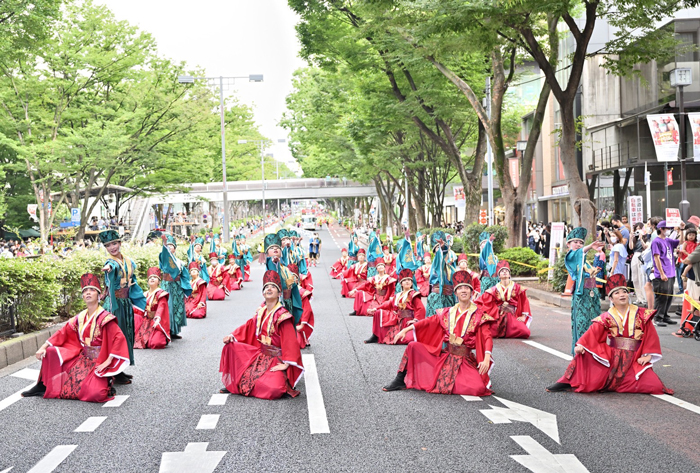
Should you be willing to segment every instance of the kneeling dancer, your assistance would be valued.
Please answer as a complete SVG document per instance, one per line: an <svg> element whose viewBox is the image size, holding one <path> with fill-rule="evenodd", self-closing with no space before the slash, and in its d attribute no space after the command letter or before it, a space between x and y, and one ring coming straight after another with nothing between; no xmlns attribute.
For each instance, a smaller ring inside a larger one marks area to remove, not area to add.
<svg viewBox="0 0 700 473"><path fill-rule="evenodd" d="M99 300L102 290L97 276L93 274L84 274L81 278L82 297L88 308L72 318L43 344L36 353L36 358L42 361L38 383L29 390L22 393L22 397L41 396L45 398L70 399L92 402L105 402L114 398L113 377L123 372L129 363L129 353L126 339L118 325L116 317L99 306Z"/></svg>
<svg viewBox="0 0 700 473"><path fill-rule="evenodd" d="M498 261L497 272L500 279L498 283L483 293L477 301L483 309L487 313L496 321L492 326L492 338L529 338L531 333L529 328L532 318L530 311L530 307L525 288L512 281L509 263L504 260Z"/></svg>
<svg viewBox="0 0 700 473"><path fill-rule="evenodd" d="M652 321L657 310L641 308L629 303L629 296L624 275L618 274L610 277L606 285L606 291L612 303L610 310L595 318L590 327L578 340L574 349L575 355L562 378L546 390L552 392L563 391L573 389L577 392L587 392L608 391L632 393L663 394L673 394L672 390L666 388L651 367L662 358L659 338Z"/></svg>
<svg viewBox="0 0 700 473"><path fill-rule="evenodd" d="M396 378L388 385L384 387L385 392L409 388L427 391L433 393L483 396L492 394L490 376L490 372L493 362L491 355L493 346L490 325L494 320L471 300L473 290L471 277L466 271L456 271L452 278L458 302L455 306L438 310L434 316L417 322L399 332L395 338L395 343L402 339L412 330L415 341L408 344L402 358Z"/></svg>
<svg viewBox="0 0 700 473"><path fill-rule="evenodd" d="M263 279L263 294L266 302L257 310L256 315L223 339L224 344L220 364L220 370L225 388L220 391L266 399L277 399L286 394L296 398L300 392L294 389L304 370L292 316L280 302L281 288L281 280L278 272L267 270Z"/></svg>
<svg viewBox="0 0 700 473"><path fill-rule="evenodd" d="M168 300L170 295L164 290L159 287L162 279L162 273L159 267L150 267L147 272L147 280L149 288L146 297L146 308L143 315L139 315L135 314L135 336L134 349L162 349L171 341L170 328L170 320Z"/></svg>
<svg viewBox="0 0 700 473"><path fill-rule="evenodd" d="M392 293L388 300L377 307L370 308L367 312L374 317L372 330L374 334L364 343L399 344L406 344L413 340L413 334L408 332L402 340L395 340L396 334L400 331L425 318L425 311L420 292L413 290L413 273L410 269L406 268L399 273L401 292L397 293Z"/></svg>

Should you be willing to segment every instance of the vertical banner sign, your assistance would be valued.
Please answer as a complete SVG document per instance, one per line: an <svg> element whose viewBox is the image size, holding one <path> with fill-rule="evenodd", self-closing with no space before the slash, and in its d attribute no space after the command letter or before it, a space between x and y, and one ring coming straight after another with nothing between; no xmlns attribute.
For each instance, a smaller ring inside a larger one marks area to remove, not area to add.
<svg viewBox="0 0 700 473"><path fill-rule="evenodd" d="M673 184L673 180L672 169L667 171L667 184L668 186L672 186Z"/></svg>
<svg viewBox="0 0 700 473"><path fill-rule="evenodd" d="M678 161L679 141L679 127L673 114L659 114L657 115L648 115L647 118L656 153L657 160L661 162L674 161Z"/></svg>
<svg viewBox="0 0 700 473"><path fill-rule="evenodd" d="M35 221L39 221L38 220L37 214L38 204L28 204L27 206L27 210L31 219Z"/></svg>
<svg viewBox="0 0 700 473"><path fill-rule="evenodd" d="M549 262L549 266L553 267L555 263L557 258L559 257L558 252L562 247L564 240L564 236L565 224L562 222L555 222L551 224L550 245ZM549 270L548 275L548 279L552 279L553 275L553 270Z"/></svg>
<svg viewBox="0 0 700 473"><path fill-rule="evenodd" d="M483 225L489 224L488 223L488 211L484 209L482 209L480 210L479 219L479 223Z"/></svg>
<svg viewBox="0 0 700 473"><path fill-rule="evenodd" d="M518 158L510 158L509 161L509 172L513 186L517 188L519 185L519 162Z"/></svg>
<svg viewBox="0 0 700 473"><path fill-rule="evenodd" d="M665 208L666 222L666 228L673 228L680 227L682 221L679 209L669 208Z"/></svg>
<svg viewBox="0 0 700 473"><path fill-rule="evenodd" d="M628 196L628 208L629 222L632 227L637 223L643 222L643 200L642 196Z"/></svg>
<svg viewBox="0 0 700 473"><path fill-rule="evenodd" d="M466 204L466 200L463 186L456 186L453 188L455 203L455 208L465 208Z"/></svg>
<svg viewBox="0 0 700 473"><path fill-rule="evenodd" d="M690 122L693 139L693 151L694 161L700 162L700 113L688 113L688 118Z"/></svg>

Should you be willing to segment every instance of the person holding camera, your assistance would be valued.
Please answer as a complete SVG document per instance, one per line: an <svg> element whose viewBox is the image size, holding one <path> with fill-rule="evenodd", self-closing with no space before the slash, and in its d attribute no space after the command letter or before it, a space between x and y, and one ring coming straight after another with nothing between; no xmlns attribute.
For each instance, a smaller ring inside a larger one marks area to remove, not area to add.
<svg viewBox="0 0 700 473"><path fill-rule="evenodd" d="M649 290L653 292L653 288L646 275L644 268L642 254L649 246L644 240L645 233L643 229L644 227L643 222L637 222L634 226L628 245L629 250L633 253L633 257L631 261L631 274L637 305L642 305L647 306L647 299L646 294Z"/></svg>

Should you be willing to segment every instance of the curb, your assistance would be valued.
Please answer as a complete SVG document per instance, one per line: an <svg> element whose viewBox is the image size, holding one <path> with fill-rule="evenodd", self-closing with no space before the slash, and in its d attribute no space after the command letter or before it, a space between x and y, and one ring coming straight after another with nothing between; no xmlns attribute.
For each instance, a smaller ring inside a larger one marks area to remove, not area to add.
<svg viewBox="0 0 700 473"><path fill-rule="evenodd" d="M13 364L34 356L39 347L51 337L55 333L62 328L65 323L61 323L42 330L25 335L5 342L0 345L0 370Z"/></svg>

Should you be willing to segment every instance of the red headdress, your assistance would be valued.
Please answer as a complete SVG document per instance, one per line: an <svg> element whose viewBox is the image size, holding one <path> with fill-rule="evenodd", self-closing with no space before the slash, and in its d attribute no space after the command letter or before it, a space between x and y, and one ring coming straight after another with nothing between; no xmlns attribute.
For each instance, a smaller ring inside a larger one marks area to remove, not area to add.
<svg viewBox="0 0 700 473"><path fill-rule="evenodd" d="M504 260L499 260L498 264L497 262L496 273L498 275L500 275L500 271L503 269L507 269L509 273L511 272L510 267L508 261Z"/></svg>
<svg viewBox="0 0 700 473"><path fill-rule="evenodd" d="M472 277L470 273L466 271L460 270L454 273L452 278L454 290L463 285L465 285L473 289Z"/></svg>
<svg viewBox="0 0 700 473"><path fill-rule="evenodd" d="M218 254L216 252L212 252L209 254L209 258L212 259L217 259L218 261Z"/></svg>
<svg viewBox="0 0 700 473"><path fill-rule="evenodd" d="M199 273L200 269L199 262L193 261L189 263L188 268L190 270L194 269L198 271Z"/></svg>
<svg viewBox="0 0 700 473"><path fill-rule="evenodd" d="M358 255L361 254L366 255L366 250L364 249L359 249L357 253Z"/></svg>
<svg viewBox="0 0 700 473"><path fill-rule="evenodd" d="M468 256L464 253L462 253L458 255L457 262L459 265L459 262L464 261L468 261Z"/></svg>
<svg viewBox="0 0 700 473"><path fill-rule="evenodd" d="M291 264L287 265L288 270L289 270L293 273L298 277L299 277L299 270L298 265L294 263L289 263Z"/></svg>
<svg viewBox="0 0 700 473"><path fill-rule="evenodd" d="M151 276L155 276L162 280L162 273L159 267L150 267L147 271L147 279L151 277Z"/></svg>
<svg viewBox="0 0 700 473"><path fill-rule="evenodd" d="M280 276L276 271L272 270L267 270L263 277L263 290L269 284L274 285L281 292L281 280Z"/></svg>
<svg viewBox="0 0 700 473"><path fill-rule="evenodd" d="M99 278L95 274L87 273L81 276L81 290L85 290L87 288L92 288L96 290L100 293L102 293L102 290Z"/></svg>
<svg viewBox="0 0 700 473"><path fill-rule="evenodd" d="M410 268L405 268L400 271L399 276L399 282L400 284L403 280L408 279L413 280L413 272Z"/></svg>
<svg viewBox="0 0 700 473"><path fill-rule="evenodd" d="M615 292L619 289L623 289L627 290L627 282L625 277L621 274L616 274L608 277L605 289L608 296Z"/></svg>

